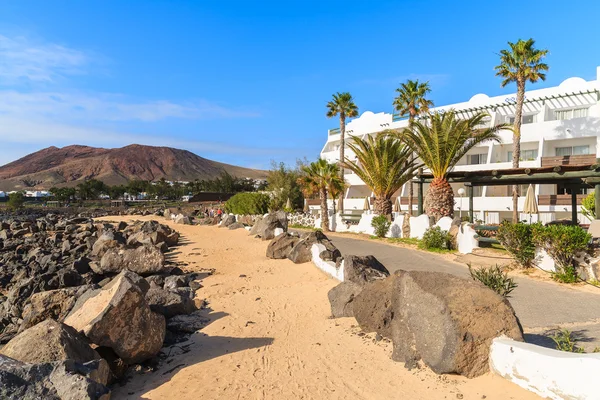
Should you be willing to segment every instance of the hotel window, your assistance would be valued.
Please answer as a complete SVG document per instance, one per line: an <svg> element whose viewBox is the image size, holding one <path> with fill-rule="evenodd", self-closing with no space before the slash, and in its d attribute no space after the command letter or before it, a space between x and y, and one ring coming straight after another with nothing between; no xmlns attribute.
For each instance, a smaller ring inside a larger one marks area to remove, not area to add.
<svg viewBox="0 0 600 400"><path fill-rule="evenodd" d="M537 159L538 155L538 151L539 150L536 149L532 150L521 150L520 155L520 161L531 161ZM512 151L508 151L507 154L507 160L508 162L512 161L513 153Z"/></svg>
<svg viewBox="0 0 600 400"><path fill-rule="evenodd" d="M484 164L487 163L487 155L488 154L485 153L481 154L475 154L467 155L467 164L470 165Z"/></svg>
<svg viewBox="0 0 600 400"><path fill-rule="evenodd" d="M522 118L522 124L530 124L536 122L536 116L535 114L532 114L528 115L523 115ZM515 120L515 116L508 116L506 119L507 122L511 124L514 124Z"/></svg>
<svg viewBox="0 0 600 400"><path fill-rule="evenodd" d="M581 155L585 155L589 154L590 148L589 150L589 145L580 145L582 146L562 147L558 147L555 149L556 153L556 156L560 156Z"/></svg>
<svg viewBox="0 0 600 400"><path fill-rule="evenodd" d="M554 111L555 119L556 120L570 120L568 119L587 117L588 115L588 109L586 108L576 108L578 109L560 110Z"/></svg>

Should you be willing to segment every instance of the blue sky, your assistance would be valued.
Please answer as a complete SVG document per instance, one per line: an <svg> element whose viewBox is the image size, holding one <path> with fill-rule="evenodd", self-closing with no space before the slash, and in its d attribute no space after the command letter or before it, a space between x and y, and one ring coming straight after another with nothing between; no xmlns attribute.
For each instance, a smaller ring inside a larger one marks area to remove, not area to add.
<svg viewBox="0 0 600 400"><path fill-rule="evenodd" d="M395 88L407 78L429 80L432 87L431 98L437 106L467 100L476 93L495 95L512 92L514 88L501 88L493 69L506 42L533 36L539 47L550 49L548 80L535 87L555 86L571 75L593 80L600 61L600 29L596 21L600 13L600 1L511 1L495 2L306 0L302 1L172 1L97 0L75 1L22 0L0 3L0 165L44 147L74 144L113 147L136 143L184 148L211 159L251 167L268 168L271 160L293 163L296 158L316 159L326 139L326 129L337 126L337 121L325 118L325 104L335 91L351 91L361 111L390 111Z"/></svg>

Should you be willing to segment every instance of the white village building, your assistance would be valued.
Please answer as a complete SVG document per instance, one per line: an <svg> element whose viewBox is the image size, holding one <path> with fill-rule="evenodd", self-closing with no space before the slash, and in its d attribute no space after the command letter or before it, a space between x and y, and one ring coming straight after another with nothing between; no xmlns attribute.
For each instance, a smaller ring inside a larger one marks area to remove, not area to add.
<svg viewBox="0 0 600 400"><path fill-rule="evenodd" d="M575 77L564 80L559 86L527 91L525 95L521 133L521 168L560 165L593 164L600 155L600 66L596 70L596 79L588 81ZM502 143L484 143L472 149L455 167L455 171L467 171L507 169L512 167L512 131L501 132ZM490 97L484 94L476 94L466 102L432 108L432 113L453 109L465 117L479 111L486 111L490 116L486 123L494 125L503 122L514 123L516 94ZM490 186L486 187L473 187L475 219L490 223L498 223L505 219L511 219L512 207L511 186ZM571 189L556 185L535 185L535 192L538 202L541 222L571 217ZM395 114L366 112L346 125L346 143L351 142L353 136L365 137L387 129L400 129L407 126L408 121ZM365 197L373 196L370 190L357 175L346 169L345 178L350 187L345 191L344 212L363 209ZM339 158L340 135L339 128L328 130L327 141L321 152L321 157L331 162L337 162ZM459 184L452 184L456 199L455 208L457 216L460 209L468 210L468 199L458 196ZM401 196L402 211L406 211L408 202L408 185L404 185L397 195ZM527 185L521 187L520 207L522 211ZM577 199L579 204L589 189L582 189ZM347 147L346 156L351 159L355 156ZM579 221L586 222L586 218L580 214ZM416 212L417 204L415 199L412 206Z"/></svg>

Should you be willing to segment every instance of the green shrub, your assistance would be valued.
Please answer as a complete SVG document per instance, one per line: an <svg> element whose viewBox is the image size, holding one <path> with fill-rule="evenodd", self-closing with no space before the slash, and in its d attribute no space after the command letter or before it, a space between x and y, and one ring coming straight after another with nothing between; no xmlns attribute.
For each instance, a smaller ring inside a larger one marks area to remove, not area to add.
<svg viewBox="0 0 600 400"><path fill-rule="evenodd" d="M9 193L9 197L7 205L9 209L13 210L22 209L25 201L25 197L23 193L21 192L15 192L10 194Z"/></svg>
<svg viewBox="0 0 600 400"><path fill-rule="evenodd" d="M521 223L515 223L504 221L499 227L496 237L504 247L515 259L522 267L531 267L535 258L535 246L532 240L532 225L529 225Z"/></svg>
<svg viewBox="0 0 600 400"><path fill-rule="evenodd" d="M260 215L265 214L268 210L270 198L266 193L244 192L235 195L228 200L225 205L225 208L227 212L240 215Z"/></svg>
<svg viewBox="0 0 600 400"><path fill-rule="evenodd" d="M583 199L582 204L581 210L582 214L589 218L591 220L595 219L596 217L595 204L595 192L593 192L589 194Z"/></svg>
<svg viewBox="0 0 600 400"><path fill-rule="evenodd" d="M468 265L469 271L472 279L479 281L505 298L518 286L513 279L508 277L508 275L501 270L499 266L491 267L487 268L483 267L474 270L469 263Z"/></svg>
<svg viewBox="0 0 600 400"><path fill-rule="evenodd" d="M575 256L582 252L587 251L591 237L585 230L576 225L537 225L533 227L533 243L537 246L545 250L554 261L556 271L552 273L553 279L566 283L575 283L578 279L576 271Z"/></svg>
<svg viewBox="0 0 600 400"><path fill-rule="evenodd" d="M385 215L380 215L375 217L374 217L371 224L374 229L375 233L376 236L382 238L386 235L391 225L391 223Z"/></svg>
<svg viewBox="0 0 600 400"><path fill-rule="evenodd" d="M448 250L452 248L452 238L450 234L446 231L442 230L439 226L435 226L426 230L420 243L418 247L429 250L436 249L448 249Z"/></svg>
<svg viewBox="0 0 600 400"><path fill-rule="evenodd" d="M584 353L584 349L577 346L577 340L575 336L569 330L565 329L560 329L553 335L549 337L555 342L557 350L576 353ZM593 350L596 352L596 349Z"/></svg>

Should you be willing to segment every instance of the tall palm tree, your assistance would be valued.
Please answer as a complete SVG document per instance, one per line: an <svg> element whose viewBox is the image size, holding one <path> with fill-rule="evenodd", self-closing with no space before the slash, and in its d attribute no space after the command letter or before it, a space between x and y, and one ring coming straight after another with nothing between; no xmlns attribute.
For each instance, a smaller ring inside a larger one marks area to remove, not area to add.
<svg viewBox="0 0 600 400"><path fill-rule="evenodd" d="M504 78L500 86L504 87L510 83L515 82L517 86L517 93L513 134L513 157L512 164L513 168L519 168L520 150L520 144L523 102L525 98L525 90L526 82L534 83L540 80L544 81L546 77L544 71L548 71L549 66L541 61L547 54L549 50L543 49L536 49L534 40L530 38L526 41L519 39L516 43L508 42L509 49L504 49L500 51L500 64L495 67L496 75ZM514 184L512 193L513 199L513 222L518 221L518 186Z"/></svg>
<svg viewBox="0 0 600 400"><path fill-rule="evenodd" d="M321 228L325 231L329 231L329 223L327 201L328 188L332 187L336 188L343 187L344 183L339 174L339 167L337 164L329 163L324 159L320 159L312 163L301 167L303 175L298 178L298 182L304 189L305 195L310 196L318 193L321 204Z"/></svg>
<svg viewBox="0 0 600 400"><path fill-rule="evenodd" d="M345 147L345 130L346 118L357 117L359 112L352 96L349 92L344 92L342 93L338 92L332 96L332 100L327 103L327 111L326 116L329 118L339 116L340 126L340 164L344 161L345 157L344 153ZM339 205L339 209L343 211L343 190L340 194ZM343 182L344 179L344 168L340 167L340 175Z"/></svg>
<svg viewBox="0 0 600 400"><path fill-rule="evenodd" d="M417 120L402 132L403 139L429 169L434 178L430 185L425 198L425 210L428 215L434 216L436 220L444 216L453 216L454 206L454 196L453 191L447 179L447 174L470 149L483 142L489 140L500 142L498 131L508 128L508 124L501 124L493 127L485 128L478 127L482 120L488 116L486 113L478 113L467 119L459 119L452 109L450 112L432 114L427 120Z"/></svg>
<svg viewBox="0 0 600 400"><path fill-rule="evenodd" d="M430 108L433 107L433 102L429 100L425 97L431 90L428 82L423 82L421 83L417 80L407 80L407 83L401 83L400 87L396 89L397 95L393 102L394 109L402 116L408 116L409 127L417 116L423 114L428 113ZM408 195L408 206L410 215L412 215L413 203L413 185L412 180L409 180Z"/></svg>
<svg viewBox="0 0 600 400"><path fill-rule="evenodd" d="M356 154L357 162L346 158L343 165L357 174L375 195L375 213L382 215L392 215L392 204L391 197L397 191L409 180L413 177L414 172L419 166L415 165L411 149L393 135L383 135L369 136L365 139L354 137L353 143L349 144L349 148Z"/></svg>

